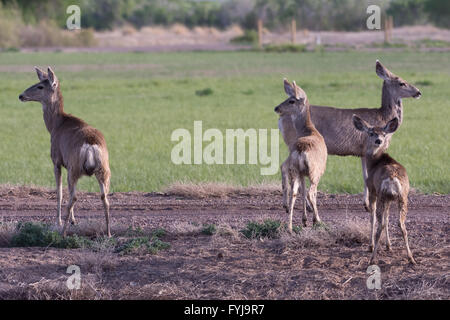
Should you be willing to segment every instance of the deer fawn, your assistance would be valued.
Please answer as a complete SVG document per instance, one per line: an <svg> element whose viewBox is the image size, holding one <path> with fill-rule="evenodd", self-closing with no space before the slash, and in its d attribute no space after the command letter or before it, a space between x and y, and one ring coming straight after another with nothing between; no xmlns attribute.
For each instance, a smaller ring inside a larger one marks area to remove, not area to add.
<svg viewBox="0 0 450 320"><path fill-rule="evenodd" d="M370 264L376 263L376 259L377 249L380 237L384 229L386 230L386 244L387 250L391 251L391 246L388 229L389 219L389 209L391 202L396 201L398 204L400 212L399 224L406 245L407 255L409 260L412 264L416 264L409 247L407 233L405 225L407 210L409 187L409 179L405 168L399 163L392 158L385 152L388 146L391 134L395 132L399 125L399 119L396 117L388 122L384 127L375 127L370 125L356 115L353 115L353 123L355 128L360 131L365 133L366 139L364 146L365 157L367 161L368 176L366 182L369 192L369 206L371 214L371 244L370 248L373 252ZM375 225L378 220L378 228L375 236Z"/></svg>
<svg viewBox="0 0 450 320"><path fill-rule="evenodd" d="M293 212L299 185L301 184L303 199L303 213L302 222L306 227L307 215L306 211L307 199L310 203L314 214L313 222L317 223L321 222L318 212L316 200L318 183L326 168L327 150L324 139L311 122L308 99L304 91L296 85L295 80L292 85L284 78L284 88L289 98L275 108L275 112L280 115L280 123L288 123L289 121L294 124L296 131L296 141L289 146L290 153L287 159L282 166L282 172L287 172L287 178L282 174L283 197L286 209L289 214L289 229L292 233L292 226ZM289 206L287 206L287 201L288 195L286 181L288 177L291 189L289 199ZM306 194L305 175L310 179L310 188Z"/></svg>
<svg viewBox="0 0 450 320"><path fill-rule="evenodd" d="M83 175L91 176L95 174L100 187L106 222L107 234L110 238L109 203L107 198L110 182L110 172L107 147L104 137L101 132L90 126L80 119L64 112L62 95L59 81L50 66L47 73L35 67L40 82L26 89L19 97L22 102L34 101L42 103L44 122L51 136L51 158L53 162L57 189L57 217L59 226L62 226L61 215L62 188L61 165L68 170L68 184L70 196L67 208L67 215L62 234L66 236L67 226L70 218L75 223L73 208L76 201L75 190L78 179Z"/></svg>
<svg viewBox="0 0 450 320"><path fill-rule="evenodd" d="M352 115L355 114L369 121L374 125L382 125L394 117L397 117L401 126L403 118L403 110L402 99L410 97L420 98L421 94L417 88L409 84L404 80L392 73L377 60L376 63L376 73L383 81L381 108L375 109L362 108L358 109L340 109L331 107L311 105L310 109L312 122L323 137L327 146L328 154L333 155L346 156L351 155L361 157L363 176L365 182L367 179L367 167L363 149L364 139L364 135L353 128L352 123ZM287 145L291 144L291 138L294 134L293 128L289 126L280 130ZM364 189L364 207L368 212L368 191L366 183ZM282 179L286 180L286 172L281 171L284 176ZM389 145L390 136L386 144ZM299 118L299 122L303 121Z"/></svg>

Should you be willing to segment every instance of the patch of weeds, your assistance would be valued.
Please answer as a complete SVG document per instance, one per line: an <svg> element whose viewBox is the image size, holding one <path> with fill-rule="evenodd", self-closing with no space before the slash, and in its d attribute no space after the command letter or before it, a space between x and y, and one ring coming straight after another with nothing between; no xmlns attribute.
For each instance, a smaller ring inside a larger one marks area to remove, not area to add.
<svg viewBox="0 0 450 320"><path fill-rule="evenodd" d="M292 229L294 233L299 234L301 233L302 229L302 227L300 226L296 226L294 225Z"/></svg>
<svg viewBox="0 0 450 320"><path fill-rule="evenodd" d="M280 221L267 219L261 223L255 222L249 222L245 229L241 230L241 232L245 237L249 239L268 238L279 238L281 229L280 231L282 225Z"/></svg>
<svg viewBox="0 0 450 320"><path fill-rule="evenodd" d="M103 236L95 239L96 240L91 240L91 242L89 248L90 249L94 251L105 251L113 249L117 246L118 242L119 241L115 238L111 237L112 238L108 238L107 236Z"/></svg>
<svg viewBox="0 0 450 320"><path fill-rule="evenodd" d="M160 238L166 235L167 233L168 232L164 229L162 228L159 228L155 229L152 233L152 237L155 238Z"/></svg>
<svg viewBox="0 0 450 320"><path fill-rule="evenodd" d="M92 245L92 240L89 239L85 237L74 234L65 238L61 238L61 240L57 243L56 243L55 247L68 249L85 248L90 248Z"/></svg>
<svg viewBox="0 0 450 320"><path fill-rule="evenodd" d="M124 244L120 245L122 246L117 247L115 251L121 255L134 254L147 254L145 253L155 254L161 250L170 248L170 244L161 240L157 237L153 237L151 240L149 237L138 237L127 240Z"/></svg>
<svg viewBox="0 0 450 320"><path fill-rule="evenodd" d="M210 88L207 88L203 89L195 91L195 94L198 96L206 96L211 95L213 94L213 90Z"/></svg>
<svg viewBox="0 0 450 320"><path fill-rule="evenodd" d="M235 37L230 40L231 43L242 44L257 44L258 40L258 33L254 30L245 30L243 35Z"/></svg>
<svg viewBox="0 0 450 320"><path fill-rule="evenodd" d="M247 95L253 95L254 93L254 91L250 89L251 90L242 91L242 94Z"/></svg>
<svg viewBox="0 0 450 320"><path fill-rule="evenodd" d="M278 45L272 44L270 44L263 47L263 51L268 52L275 52L279 53L286 52L305 52L308 50L307 49L306 45L300 44L282 44Z"/></svg>
<svg viewBox="0 0 450 320"><path fill-rule="evenodd" d="M314 223L313 225L313 229L316 230L322 229L326 231L330 231L330 228L323 222L317 222L319 223Z"/></svg>
<svg viewBox="0 0 450 320"><path fill-rule="evenodd" d="M216 233L217 229L215 225L213 224L204 224L201 230L201 233L205 235L212 235Z"/></svg>
<svg viewBox="0 0 450 320"><path fill-rule="evenodd" d="M131 226L129 226L126 231L125 233L125 237L130 237L143 236L144 234L144 230L140 227L134 228Z"/></svg>
<svg viewBox="0 0 450 320"><path fill-rule="evenodd" d="M24 223L19 223L17 227L18 231L12 238L10 244L13 247L51 247L72 249L75 248L90 247L92 241L85 237L74 235L63 238L57 231L51 230L50 225L41 223L31 222Z"/></svg>

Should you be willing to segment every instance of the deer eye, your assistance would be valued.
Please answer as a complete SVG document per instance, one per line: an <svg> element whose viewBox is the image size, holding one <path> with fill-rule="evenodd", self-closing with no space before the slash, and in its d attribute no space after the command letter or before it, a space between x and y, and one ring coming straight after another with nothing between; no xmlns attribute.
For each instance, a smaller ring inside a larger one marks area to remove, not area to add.
<svg viewBox="0 0 450 320"><path fill-rule="evenodd" d="M40 84L37 88L39 89L43 89L44 87L41 85Z"/></svg>
<svg viewBox="0 0 450 320"><path fill-rule="evenodd" d="M372 137L375 135L373 132L369 132L369 136Z"/></svg>
<svg viewBox="0 0 450 320"><path fill-rule="evenodd" d="M406 86L406 85L407 84L403 83L398 84L403 87Z"/></svg>
<svg viewBox="0 0 450 320"><path fill-rule="evenodd" d="M291 104L294 104L295 102L295 100L291 99L293 100L289 100L290 105Z"/></svg>

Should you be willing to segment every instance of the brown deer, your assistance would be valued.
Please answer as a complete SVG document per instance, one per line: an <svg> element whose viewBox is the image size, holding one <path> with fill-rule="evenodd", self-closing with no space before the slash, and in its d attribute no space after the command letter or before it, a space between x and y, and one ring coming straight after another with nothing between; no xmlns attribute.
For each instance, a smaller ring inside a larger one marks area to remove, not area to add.
<svg viewBox="0 0 450 320"><path fill-rule="evenodd" d="M301 184L303 199L303 214L302 221L304 226L306 226L307 218L306 208L308 199L314 214L313 221L314 224L321 222L317 208L317 187L321 177L326 170L327 151L325 142L320 133L316 129L311 121L309 108L310 108L306 94L300 87L296 85L295 80L292 85L284 78L284 88L289 98L276 107L274 111L280 115L280 123L288 124L289 120L293 124L296 131L296 139L289 147L290 153L287 159L282 165L282 171L287 173L291 189L288 197L286 181L282 173L283 183L283 197L286 209L289 214L289 221L288 228L292 233L292 228L293 212L299 186ZM306 193L305 176L309 178L310 182L310 188ZM289 206L287 206L287 199L289 196Z"/></svg>
<svg viewBox="0 0 450 320"><path fill-rule="evenodd" d="M381 125L394 117L399 118L399 125L401 125L403 118L403 110L402 99L410 97L420 98L421 94L417 88L409 84L404 80L392 73L377 60L376 63L376 73L383 81L381 108L340 109L332 107L311 105L310 110L312 122L323 137L327 146L328 154L332 155L347 156L351 155L361 157L363 176L365 182L367 178L367 167L363 149L364 135L360 132L354 129L352 122L352 115L355 114L369 121L374 125ZM285 142L288 146L292 144L292 138L295 134L294 130L292 126L287 126L280 129ZM364 191L364 207L368 212L368 190L365 184ZM282 180L287 181L286 172L282 170ZM390 137L389 135L387 145L389 145Z"/></svg>
<svg viewBox="0 0 450 320"><path fill-rule="evenodd" d="M388 251L391 251L391 244L388 231L389 227L389 209L392 202L397 201L400 213L399 224L406 245L407 255L409 260L412 264L416 264L409 247L406 227L405 225L407 210L409 187L409 179L405 168L385 152L388 146L390 134L396 131L399 125L399 119L396 117L391 120L383 127L375 127L369 124L356 115L353 115L353 123L355 128L365 134L364 152L364 156L367 162L368 176L366 182L369 192L369 207L371 214L371 242L370 249L373 253L371 259L370 264L376 263L377 248L381 234L385 228L386 234L386 246ZM375 236L375 225L378 220L378 228Z"/></svg>
<svg viewBox="0 0 450 320"><path fill-rule="evenodd" d="M40 82L26 89L18 98L22 101L36 101L42 104L44 121L51 138L51 156L54 166L54 172L57 189L57 217L59 226L62 225L61 217L62 185L61 166L66 167L68 174L69 201L67 208L67 216L62 233L66 236L67 226L70 218L75 224L74 211L74 205L77 199L75 194L76 184L81 175L95 175L99 183L106 221L107 234L110 238L109 203L107 198L110 184L110 172L107 147L104 137L101 132L90 126L82 120L64 112L63 103L59 80L49 66L47 73L35 67Z"/></svg>

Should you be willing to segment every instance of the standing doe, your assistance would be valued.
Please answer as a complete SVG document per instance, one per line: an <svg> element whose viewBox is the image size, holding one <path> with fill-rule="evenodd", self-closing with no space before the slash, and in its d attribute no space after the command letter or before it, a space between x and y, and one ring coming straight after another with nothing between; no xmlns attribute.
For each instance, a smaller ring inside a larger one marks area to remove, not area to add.
<svg viewBox="0 0 450 320"><path fill-rule="evenodd" d="M371 244L370 248L373 252L370 264L376 263L376 259L377 249L380 237L384 229L386 230L386 246L388 251L391 251L391 244L388 231L389 219L389 210L391 202L397 201L400 213L399 224L406 245L407 255L409 260L412 264L416 264L409 247L406 227L405 224L406 219L409 188L409 179L405 168L385 152L388 146L390 134L396 131L399 125L399 121L397 117L391 120L383 127L376 127L372 126L357 116L353 114L353 123L355 128L360 131L365 133L366 139L364 146L367 163L368 175L366 182L369 192L369 206L371 214ZM378 220L378 227L375 237L375 225Z"/></svg>
<svg viewBox="0 0 450 320"><path fill-rule="evenodd" d="M313 223L321 223L317 208L317 187L321 177L325 171L327 156L327 150L325 142L322 136L316 129L311 121L309 108L310 106L306 94L301 88L296 85L295 80L292 85L284 78L284 88L289 98L275 108L275 111L280 115L280 119L279 123L289 125L289 119L296 131L296 141L289 146L290 153L287 159L282 165L282 178L283 198L286 210L289 214L289 230L292 231L292 223L294 206L299 186L301 184L303 199L303 214L302 221L304 226L306 226L307 217L306 208L308 199L314 214ZM288 194L286 182L286 176L289 180L290 188L289 207L287 203ZM310 188L306 194L305 175L310 179Z"/></svg>
<svg viewBox="0 0 450 320"><path fill-rule="evenodd" d="M352 123L352 115L355 114L366 119L375 125L382 125L394 117L399 118L399 125L401 125L403 118L403 110L402 99L410 97L420 98L421 94L417 88L409 84L404 80L392 73L377 60L376 63L376 74L383 80L381 108L377 108L341 109L332 107L311 105L310 109L312 122L323 137L327 146L328 154L332 155L347 156L351 155L361 157L362 168L364 181L367 179L367 167L363 147L365 138L363 134L354 129ZM285 142L289 146L291 138L294 134L293 127L286 127L281 130ZM368 212L368 190L366 184L364 187L364 207ZM387 146L389 145L390 135L387 139ZM299 122L304 121L299 118Z"/></svg>
<svg viewBox="0 0 450 320"><path fill-rule="evenodd" d="M77 199L75 195L76 183L82 175L95 175L99 183L106 221L107 234L110 238L109 203L107 198L110 182L110 172L107 147L104 137L101 132L90 126L82 120L64 112L62 95L59 81L50 66L47 73L35 67L40 82L26 89L19 97L22 102L34 101L42 103L44 122L51 136L51 158L53 162L57 189L57 213L58 225L62 225L61 216L62 186L61 165L68 170L68 184L70 196L67 208L67 216L62 233L66 236L67 226L70 218L75 223L73 208Z"/></svg>

